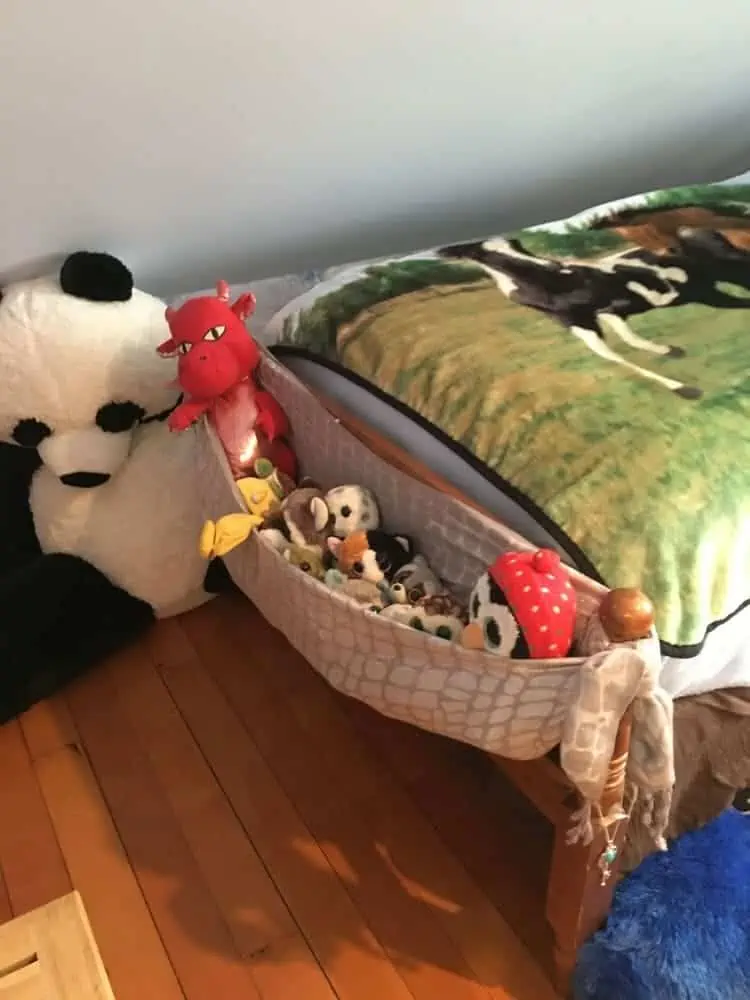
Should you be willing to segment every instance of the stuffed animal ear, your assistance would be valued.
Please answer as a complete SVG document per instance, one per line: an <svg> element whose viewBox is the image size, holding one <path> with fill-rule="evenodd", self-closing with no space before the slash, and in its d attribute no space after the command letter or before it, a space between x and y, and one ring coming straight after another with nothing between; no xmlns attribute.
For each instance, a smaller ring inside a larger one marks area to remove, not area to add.
<svg viewBox="0 0 750 1000"><path fill-rule="evenodd" d="M280 495L281 500L295 490L295 484L293 479L281 470L275 469L271 476L272 486L276 481Z"/></svg>
<svg viewBox="0 0 750 1000"><path fill-rule="evenodd" d="M246 320L254 311L256 303L256 298L251 292L240 295L231 307L232 312L241 320Z"/></svg>
<svg viewBox="0 0 750 1000"><path fill-rule="evenodd" d="M132 274L125 264L115 257L106 253L79 251L69 255L62 264L59 277L60 287L64 293L79 298L95 302L122 302L131 300L134 284Z"/></svg>
<svg viewBox="0 0 750 1000"><path fill-rule="evenodd" d="M327 540L328 549L335 558L338 555L339 549L342 543L341 539L334 537L329 537Z"/></svg>
<svg viewBox="0 0 750 1000"><path fill-rule="evenodd" d="M313 517L314 528L318 532L322 532L326 527L330 518L330 510L322 497L313 497L310 501L310 511Z"/></svg>
<svg viewBox="0 0 750 1000"><path fill-rule="evenodd" d="M291 551L289 547L288 547L283 550L283 557L286 561L290 562L291 560Z"/></svg>
<svg viewBox="0 0 750 1000"><path fill-rule="evenodd" d="M413 543L408 536L394 535L393 538L404 550L410 557L413 553Z"/></svg>

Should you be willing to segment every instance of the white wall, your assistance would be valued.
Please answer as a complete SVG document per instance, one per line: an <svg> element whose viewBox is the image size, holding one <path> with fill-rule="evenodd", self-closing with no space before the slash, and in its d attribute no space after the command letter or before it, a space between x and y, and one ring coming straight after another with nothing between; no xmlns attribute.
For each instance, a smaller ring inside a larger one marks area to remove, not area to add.
<svg viewBox="0 0 750 1000"><path fill-rule="evenodd" d="M220 274L232 280L415 247L555 217L609 198L671 183L713 179L740 172L750 165L750 2L734 0L364 0L3 0L0 22L0 276L36 269L47 256L82 247L110 249L126 257L143 286L167 293L208 285Z"/></svg>

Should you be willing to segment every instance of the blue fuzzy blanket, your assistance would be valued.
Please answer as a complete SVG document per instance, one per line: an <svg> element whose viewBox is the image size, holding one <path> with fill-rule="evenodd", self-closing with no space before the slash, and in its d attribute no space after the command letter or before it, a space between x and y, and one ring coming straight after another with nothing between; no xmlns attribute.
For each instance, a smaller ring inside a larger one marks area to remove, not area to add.
<svg viewBox="0 0 750 1000"><path fill-rule="evenodd" d="M652 855L619 886L607 925L582 948L574 983L574 1000L750 1000L750 818L730 809L709 825L680 838L667 853Z"/></svg>

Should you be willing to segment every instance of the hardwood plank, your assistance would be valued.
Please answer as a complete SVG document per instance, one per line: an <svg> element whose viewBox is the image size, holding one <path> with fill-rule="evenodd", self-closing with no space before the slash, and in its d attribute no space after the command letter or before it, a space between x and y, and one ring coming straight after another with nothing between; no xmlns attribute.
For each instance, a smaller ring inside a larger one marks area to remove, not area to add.
<svg viewBox="0 0 750 1000"><path fill-rule="evenodd" d="M210 668L257 739L266 740L262 750L335 869L348 884L348 890L416 998L450 995L451 999L487 997L487 992L477 984L463 954L446 932L435 912L405 892L378 852L372 830L372 813L365 815L364 806L386 792L387 777L381 772L364 773L356 742L344 727L326 731L325 726L305 728L305 714L315 710L307 691L297 699L302 722L287 704L279 702L277 722L271 730L257 711L260 672L268 686L291 688L282 677L292 671L310 677L311 669L277 633L267 627L252 606L240 601L223 601L214 613L230 640L252 639L246 646L245 659L235 653L235 667L228 662L227 654L213 655ZM305 749L315 747L315 760Z"/></svg>
<svg viewBox="0 0 750 1000"><path fill-rule="evenodd" d="M234 1000L237 996L259 997L249 971L238 954L228 930L218 910L149 761L118 703L118 692L111 680L111 670L138 669L146 657L140 644L130 651L122 652L69 692L68 700L79 733L130 862L170 960L187 1000L203 1000L210 996L219 1000ZM187 786L191 777L187 775L177 783Z"/></svg>
<svg viewBox="0 0 750 1000"><path fill-rule="evenodd" d="M373 745L368 735L372 729L382 734L392 734L393 738L388 740L389 753L380 756L385 765L393 771L394 762L400 778L408 784L414 783L432 771L436 765L455 770L458 759L465 749L463 745L436 734L430 734L412 725L382 716L367 705L354 698L344 698L341 704L357 730L369 744Z"/></svg>
<svg viewBox="0 0 750 1000"><path fill-rule="evenodd" d="M36 761L48 754L65 747L77 748L78 744L78 736L66 703L62 696L56 696L38 703L21 717L24 736L32 762Z"/></svg>
<svg viewBox="0 0 750 1000"><path fill-rule="evenodd" d="M186 635L185 628L205 656L222 658L227 652L226 644L217 643L209 612L195 613L182 619L182 627L171 621L154 636L154 653L162 676L242 824L258 850L340 1000L409 1000L411 995L352 902L323 853L284 792L264 757L209 674ZM260 975L279 980L276 949L255 959ZM230 660L241 677L251 666L230 652ZM309 995L301 990L290 995L292 1000ZM272 707L259 702L261 712ZM308 974L301 969L301 982Z"/></svg>
<svg viewBox="0 0 750 1000"><path fill-rule="evenodd" d="M11 919L12 913L9 896L5 884L2 870L0 868L0 925L1 925Z"/></svg>
<svg viewBox="0 0 750 1000"><path fill-rule="evenodd" d="M274 942L296 931L296 925L252 845L248 840L161 679L149 664L123 655L112 669L120 700L132 726L148 755L153 769L209 886L228 912L244 909L245 936L250 954L261 951Z"/></svg>
<svg viewBox="0 0 750 1000"><path fill-rule="evenodd" d="M377 843L377 850L408 895L419 898L464 955L477 979L504 998L510 988L518 998L554 997L553 990L515 934L438 837L435 830L379 759L374 757L352 725L343 701L288 645L281 635L271 631L262 647L274 661L267 678L287 690L294 713L324 762L334 785L348 801L353 794L359 796L357 805ZM227 605L224 612L227 630L256 644L261 623L244 611L238 615Z"/></svg>
<svg viewBox="0 0 750 1000"><path fill-rule="evenodd" d="M390 765L394 774L399 775L410 796L436 829L443 841L463 864L545 970L551 974L552 936L544 915L548 871L555 831L536 813L523 794L500 775L488 757L471 748L454 745L447 754L444 739L413 730L421 739L403 738L408 726L380 716L358 705L355 718L363 735ZM421 773L414 778L403 762L408 753L415 751L417 742L421 742ZM434 759L430 762L429 748L434 749Z"/></svg>
<svg viewBox="0 0 750 1000"><path fill-rule="evenodd" d="M255 849L250 842L163 683L150 665L122 656L112 670L119 694L133 728L148 753L152 766L190 846L208 888L233 935L238 951L250 961L257 955L274 955L275 964L281 958L294 961L297 969L303 956L307 958L307 977L299 976L298 988L305 989L305 996L332 997L332 991L309 951L305 954L299 930ZM293 986L284 968L284 975L273 978L267 974L263 979L266 997L288 996Z"/></svg>
<svg viewBox="0 0 750 1000"><path fill-rule="evenodd" d="M56 751L47 753L36 761L35 769L72 882L83 898L117 1000L180 1000L184 997L91 770L82 754L70 746L64 746Z"/></svg>
<svg viewBox="0 0 750 1000"><path fill-rule="evenodd" d="M443 494L458 500L482 514L495 520L483 507L460 491L456 486L441 477L420 460L418 456L404 450L391 439L373 428L334 399L317 390L315 394L324 407L356 438L377 456L385 461L392 467L408 475L413 479Z"/></svg>
<svg viewBox="0 0 750 1000"><path fill-rule="evenodd" d="M536 957L502 914L509 912L509 906L499 911L487 890L488 883L502 874L492 870L496 866L473 867L473 878L465 863L466 853L454 854L435 826L409 798L392 795L383 801L380 816L370 819L380 842L380 848L409 891L417 894L436 911L447 931L463 952L480 982L499 990L499 996L511 995L518 1000L555 996L549 979L543 975ZM458 806L458 823L465 810ZM518 846L516 842L513 856L518 856ZM466 845L466 852L470 854L472 845Z"/></svg>
<svg viewBox="0 0 750 1000"><path fill-rule="evenodd" d="M30 758L19 723L14 721L0 728L0 817L12 817L12 822L0 820L0 865L13 915L18 916L71 892L72 886Z"/></svg>
<svg viewBox="0 0 750 1000"><path fill-rule="evenodd" d="M155 672L136 667L125 670L119 678L120 698L130 705L132 725L139 731L165 787L171 791L173 806L186 831L195 826L191 842L210 888L242 954L252 961L254 977L264 997L275 1000L304 996L308 1000L331 1000L335 995L264 863L248 836L196 741L196 735L187 725L163 680ZM208 679L175 622L165 622L154 632L149 646L157 662L183 662L185 649L189 653L187 671L191 666ZM235 728L224 729L223 742L227 751L240 757L248 736L234 716ZM201 713L211 712L216 702L210 697L197 703ZM238 736L240 746L232 743L231 734Z"/></svg>

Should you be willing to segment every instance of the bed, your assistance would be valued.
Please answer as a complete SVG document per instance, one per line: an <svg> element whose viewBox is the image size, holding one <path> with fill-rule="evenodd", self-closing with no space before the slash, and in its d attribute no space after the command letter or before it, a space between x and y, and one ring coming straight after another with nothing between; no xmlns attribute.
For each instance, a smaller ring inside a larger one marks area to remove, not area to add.
<svg viewBox="0 0 750 1000"><path fill-rule="evenodd" d="M569 564L608 586L641 586L654 602L663 655L662 683L675 698L750 682L750 358L750 185L728 183L657 192L591 210L574 218L496 238L338 268L314 280L257 331L278 357L309 385L363 419L477 503L535 543L555 546Z"/></svg>

